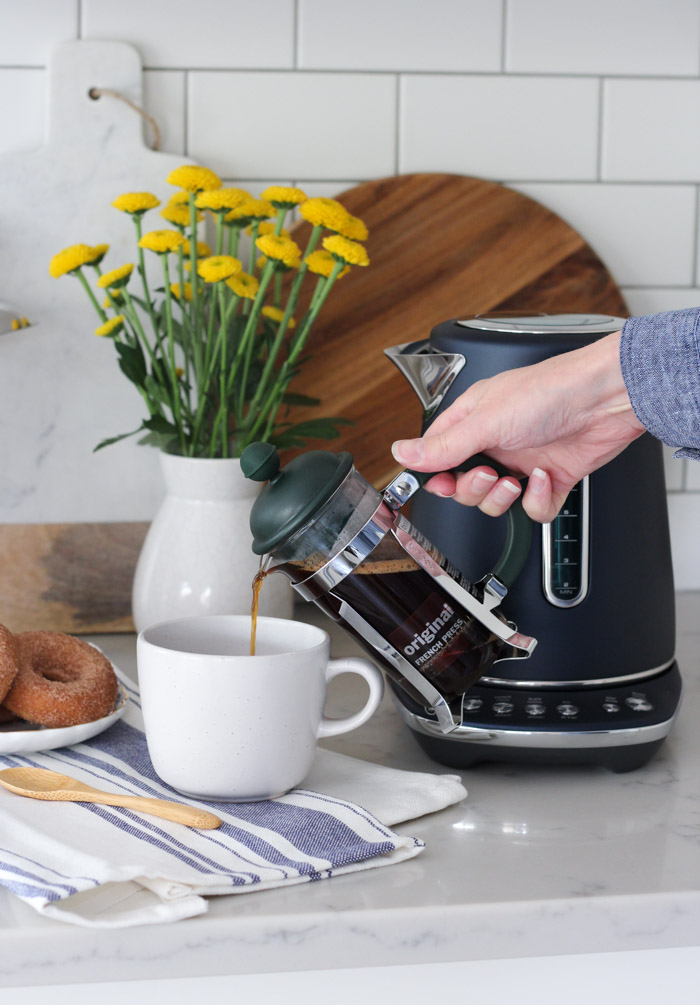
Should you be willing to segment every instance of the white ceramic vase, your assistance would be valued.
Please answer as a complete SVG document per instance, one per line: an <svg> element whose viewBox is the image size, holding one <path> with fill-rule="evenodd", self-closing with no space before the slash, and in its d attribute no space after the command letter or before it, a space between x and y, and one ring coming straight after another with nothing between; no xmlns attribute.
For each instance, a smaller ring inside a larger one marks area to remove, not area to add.
<svg viewBox="0 0 700 1005"><path fill-rule="evenodd" d="M242 475L239 459L211 459L189 458L160 453L167 495L150 527L138 561L133 584L132 603L133 618L137 631L162 621L197 615L216 614L249 614L251 606L253 578L259 566L259 558L252 552L252 536L249 526L250 510L261 486ZM262 615L290 618L292 614L293 592L286 577L278 573L267 578L261 590L259 610Z"/></svg>

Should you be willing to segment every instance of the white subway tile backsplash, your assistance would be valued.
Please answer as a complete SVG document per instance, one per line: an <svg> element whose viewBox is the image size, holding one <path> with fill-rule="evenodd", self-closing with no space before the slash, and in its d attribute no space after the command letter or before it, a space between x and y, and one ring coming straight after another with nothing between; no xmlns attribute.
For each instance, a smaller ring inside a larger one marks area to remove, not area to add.
<svg viewBox="0 0 700 1005"><path fill-rule="evenodd" d="M160 150L168 153L185 154L185 73L181 71L166 71L148 70L143 73L143 97L144 109L157 123L161 136ZM146 145L153 146L153 135L150 125L144 127Z"/></svg>
<svg viewBox="0 0 700 1005"><path fill-rule="evenodd" d="M601 170L603 180L638 181L700 181L700 132L697 127L700 116L700 80L611 80L604 83L602 150Z"/></svg>
<svg viewBox="0 0 700 1005"><path fill-rule="evenodd" d="M611 272L618 285L641 286L690 286L692 282L695 236L695 187L687 185L668 186L642 185L513 184L514 187L549 207L573 226L595 250Z"/></svg>
<svg viewBox="0 0 700 1005"><path fill-rule="evenodd" d="M497 71L501 69L502 29L502 4L493 0L431 0L428 12L424 0L354 0L351 6L343 6L339 17L339 5L328 0L299 0L299 24L298 29L299 67L309 69L436 71Z"/></svg>
<svg viewBox="0 0 700 1005"><path fill-rule="evenodd" d="M78 38L78 0L9 0L0 0L0 66L42 66L47 63L50 51L55 43Z"/></svg>
<svg viewBox="0 0 700 1005"><path fill-rule="evenodd" d="M2 127L0 134L0 154L29 151L42 147L45 141L46 80L44 71L37 69L0 69L0 120Z"/></svg>
<svg viewBox="0 0 700 1005"><path fill-rule="evenodd" d="M700 525L700 493L688 492L668 494L668 504L675 586L679 590L696 590L700 588L700 537L697 530ZM688 461L689 466L698 462Z"/></svg>
<svg viewBox="0 0 700 1005"><path fill-rule="evenodd" d="M277 176L330 178L351 176L364 178L393 174L395 162L395 129L396 79L390 75L373 74L275 73L225 73L191 72L188 119L188 149L191 156L223 174L264 178Z"/></svg>
<svg viewBox="0 0 700 1005"><path fill-rule="evenodd" d="M83 22L82 38L113 39L131 43L138 49L145 67L201 68L292 68L294 59L294 0L206 0L199 0L193 5L174 4L171 0L88 0L82 0Z"/></svg>
<svg viewBox="0 0 700 1005"><path fill-rule="evenodd" d="M700 462L689 458L684 461L686 469L685 488L689 491L700 492Z"/></svg>
<svg viewBox="0 0 700 1005"><path fill-rule="evenodd" d="M678 287L658 289L649 287L639 288L622 287L622 292L630 309L631 315L640 316L674 310L679 310L696 307L700 307L700 287Z"/></svg>
<svg viewBox="0 0 700 1005"><path fill-rule="evenodd" d="M694 0L588 0L584 3L574 3L569 0L507 0L505 69L510 72L603 74L608 75L697 75L700 68L700 5Z"/></svg>
<svg viewBox="0 0 700 1005"><path fill-rule="evenodd" d="M684 458L676 458L675 455L676 448L663 444L663 454L666 488L669 491L682 491L684 487L685 469L687 462ZM700 463L698 467L700 470Z"/></svg>
<svg viewBox="0 0 700 1005"><path fill-rule="evenodd" d="M562 77L554 85L548 78L493 76L409 75L401 79L399 157L400 171L446 171L497 179L561 179L594 180L597 169L598 119L598 82Z"/></svg>

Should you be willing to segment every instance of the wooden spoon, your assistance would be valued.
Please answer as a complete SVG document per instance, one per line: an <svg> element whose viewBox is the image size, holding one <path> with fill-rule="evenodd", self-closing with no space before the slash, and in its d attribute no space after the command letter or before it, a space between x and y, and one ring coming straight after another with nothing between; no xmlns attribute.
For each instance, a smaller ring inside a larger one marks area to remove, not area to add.
<svg viewBox="0 0 700 1005"><path fill-rule="evenodd" d="M66 775L45 769L29 767L19 767L0 770L0 784L14 793L36 799L66 801L89 802L130 808L199 829L212 829L220 827L223 821L212 813L184 804L155 798L104 792Z"/></svg>

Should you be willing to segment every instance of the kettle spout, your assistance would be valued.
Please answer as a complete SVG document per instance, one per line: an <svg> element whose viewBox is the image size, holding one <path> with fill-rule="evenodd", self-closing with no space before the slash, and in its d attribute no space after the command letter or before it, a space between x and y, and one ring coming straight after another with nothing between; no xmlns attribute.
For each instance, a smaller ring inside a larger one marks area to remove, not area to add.
<svg viewBox="0 0 700 1005"><path fill-rule="evenodd" d="M425 422L431 418L441 403L454 380L466 363L466 358L460 354L441 352L433 348L428 340L400 344L386 349L384 353L396 366L407 380L417 395L423 407Z"/></svg>

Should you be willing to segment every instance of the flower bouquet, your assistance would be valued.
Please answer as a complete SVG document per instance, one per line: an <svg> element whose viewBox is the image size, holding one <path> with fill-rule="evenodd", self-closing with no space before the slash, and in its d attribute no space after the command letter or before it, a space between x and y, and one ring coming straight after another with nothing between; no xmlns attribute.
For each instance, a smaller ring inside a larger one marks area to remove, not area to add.
<svg viewBox="0 0 700 1005"><path fill-rule="evenodd" d="M102 264L110 246L73 245L56 254L49 265L51 276L73 275L81 282L101 321L95 333L113 341L121 370L142 395L148 413L138 429L103 440L95 450L141 432L140 442L157 446L167 452L189 457L236 458L248 443L262 438L281 448L302 447L310 439L335 437L346 419L325 416L294 424L289 418L290 405L319 405L319 400L293 394L287 388L305 361L302 354L313 325L335 282L356 266L368 266L366 225L333 199L308 197L297 187L271 186L257 198L240 188L223 187L220 178L206 167L185 165L171 172L166 181L179 188L160 214L172 227L144 232L143 217L161 203L151 193L126 193L113 201L115 208L132 216L139 262L124 264L103 273ZM284 227L286 217L294 208L313 226L303 252ZM151 290L145 266L145 252L159 256L163 285ZM215 222L215 249L198 240L197 227L207 212ZM303 317L294 318L305 278L315 284ZM246 272L237 252L243 229L252 237ZM106 296L101 304L84 271L88 266L95 272L96 288Z"/></svg>

